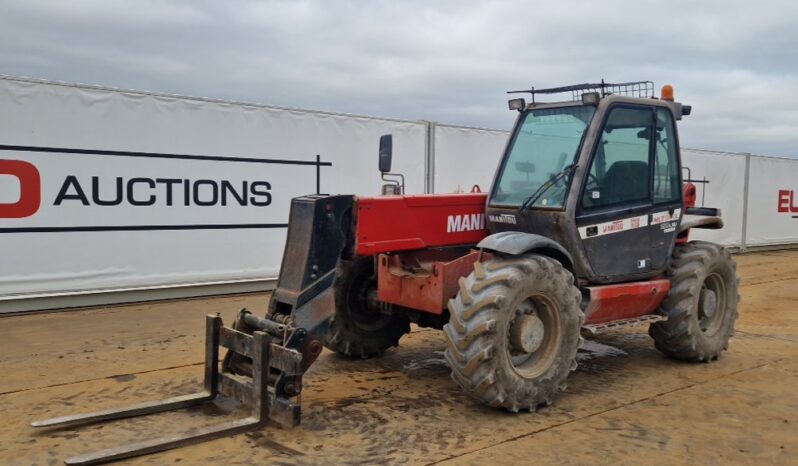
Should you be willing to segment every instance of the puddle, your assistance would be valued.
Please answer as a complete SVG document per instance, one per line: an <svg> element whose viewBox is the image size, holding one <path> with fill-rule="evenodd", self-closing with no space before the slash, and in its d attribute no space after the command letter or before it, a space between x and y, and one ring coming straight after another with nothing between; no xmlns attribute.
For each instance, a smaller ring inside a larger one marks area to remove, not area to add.
<svg viewBox="0 0 798 466"><path fill-rule="evenodd" d="M116 381L119 382L128 382L133 380L136 379L136 376L132 374L124 374L126 375L121 375L111 377Z"/></svg>
<svg viewBox="0 0 798 466"><path fill-rule="evenodd" d="M263 447L271 449L283 455L296 456L304 456L304 453L277 442L274 440L268 437L262 432L252 432L245 435L255 443L251 447Z"/></svg>
<svg viewBox="0 0 798 466"><path fill-rule="evenodd" d="M236 400L221 396L214 399L213 402L201 405L203 413L211 416L224 415L228 415L237 411L242 406Z"/></svg>
<svg viewBox="0 0 798 466"><path fill-rule="evenodd" d="M413 371L431 368L446 367L446 362L443 356L443 351L434 351L435 357L418 360L409 362L403 365L402 370L404 372Z"/></svg>
<svg viewBox="0 0 798 466"><path fill-rule="evenodd" d="M596 341L586 340L580 349L577 355L577 361L584 361L600 357L608 357L627 356L628 353L615 347L595 342Z"/></svg>
<svg viewBox="0 0 798 466"><path fill-rule="evenodd" d="M588 340L586 340L577 355L577 361L580 362L602 357L610 357L627 356L628 353L618 348ZM402 367L402 372L409 372L427 369L447 367L442 351L435 351L434 357L416 360L405 363Z"/></svg>

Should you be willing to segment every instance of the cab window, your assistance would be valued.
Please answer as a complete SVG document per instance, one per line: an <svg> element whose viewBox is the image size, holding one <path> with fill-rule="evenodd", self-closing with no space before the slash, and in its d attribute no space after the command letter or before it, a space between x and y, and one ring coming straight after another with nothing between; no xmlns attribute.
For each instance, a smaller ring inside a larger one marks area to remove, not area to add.
<svg viewBox="0 0 798 466"><path fill-rule="evenodd" d="M596 148L582 198L582 206L591 209L636 202L650 199L650 173L649 158L654 116L651 108L616 107L611 110Z"/></svg>
<svg viewBox="0 0 798 466"><path fill-rule="evenodd" d="M679 167L676 149L677 145L675 134L673 118L671 112L665 109L660 108L657 110L656 127L655 150L654 183L653 190L655 203L677 202L681 200L681 184L679 174Z"/></svg>
<svg viewBox="0 0 798 466"><path fill-rule="evenodd" d="M526 113L511 142L511 147L502 167L491 198L491 205L520 206L531 196L540 195L531 207L561 208L565 200L570 180L568 175L581 146L582 140L595 112L595 106L569 106L561 108L536 109Z"/></svg>

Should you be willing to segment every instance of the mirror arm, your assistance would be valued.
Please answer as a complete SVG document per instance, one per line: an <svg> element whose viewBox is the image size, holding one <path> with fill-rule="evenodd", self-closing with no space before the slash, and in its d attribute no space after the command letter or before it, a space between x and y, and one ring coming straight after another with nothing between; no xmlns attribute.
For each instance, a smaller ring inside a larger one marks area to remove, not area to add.
<svg viewBox="0 0 798 466"><path fill-rule="evenodd" d="M393 173L381 172L381 179L386 182L395 184L396 186L401 187L401 193L404 194L405 192L405 179L403 175L398 173ZM388 179L384 177L387 176L391 176L400 177L401 181L394 179Z"/></svg>

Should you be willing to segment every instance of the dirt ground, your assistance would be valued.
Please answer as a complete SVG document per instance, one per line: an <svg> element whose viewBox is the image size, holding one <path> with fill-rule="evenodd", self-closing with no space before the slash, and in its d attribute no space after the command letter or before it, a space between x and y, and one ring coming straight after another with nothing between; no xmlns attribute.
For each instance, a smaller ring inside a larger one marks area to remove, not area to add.
<svg viewBox="0 0 798 466"><path fill-rule="evenodd" d="M191 464L217 465L282 464L438 464L738 464L798 465L798 250L738 255L742 300L736 335L720 360L709 364L687 364L667 360L656 351L644 327L602 334L580 353L580 368L570 376L568 390L547 409L514 415L486 408L465 397L450 379L442 357L444 342L438 331L417 328L382 359L364 361L346 359L325 351L307 375L303 401L303 425L292 430L269 426L257 431L127 461L136 465ZM267 295L249 295L0 318L0 463L15 465L60 464L65 457L224 421L240 413L224 414L221 409L193 409L71 429L38 432L28 426L34 420L194 392L201 384L205 314L219 312L229 324L242 306L263 313Z"/></svg>

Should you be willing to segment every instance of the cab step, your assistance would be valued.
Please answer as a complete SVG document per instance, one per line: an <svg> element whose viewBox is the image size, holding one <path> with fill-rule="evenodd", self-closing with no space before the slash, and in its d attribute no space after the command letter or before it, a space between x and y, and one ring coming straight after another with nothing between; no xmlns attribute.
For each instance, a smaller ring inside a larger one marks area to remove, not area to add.
<svg viewBox="0 0 798 466"><path fill-rule="evenodd" d="M603 323L593 324L587 324L582 326L581 331L583 337L593 337L598 333L607 330L613 330L621 328L630 327L647 323L652 323L665 320L668 318L667 317L654 314L631 318L615 320Z"/></svg>

